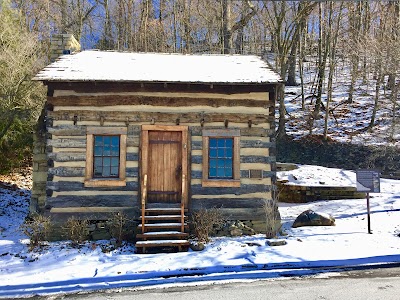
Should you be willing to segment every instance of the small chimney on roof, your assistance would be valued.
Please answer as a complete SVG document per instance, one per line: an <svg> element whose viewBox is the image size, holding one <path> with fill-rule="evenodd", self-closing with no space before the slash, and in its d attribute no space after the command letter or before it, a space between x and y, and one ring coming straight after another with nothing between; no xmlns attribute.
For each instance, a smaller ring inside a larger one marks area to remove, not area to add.
<svg viewBox="0 0 400 300"><path fill-rule="evenodd" d="M72 34L54 34L51 39L50 50L50 58L51 62L54 62L59 56L71 54L75 52L79 52L81 50L81 46L79 42L76 40Z"/></svg>

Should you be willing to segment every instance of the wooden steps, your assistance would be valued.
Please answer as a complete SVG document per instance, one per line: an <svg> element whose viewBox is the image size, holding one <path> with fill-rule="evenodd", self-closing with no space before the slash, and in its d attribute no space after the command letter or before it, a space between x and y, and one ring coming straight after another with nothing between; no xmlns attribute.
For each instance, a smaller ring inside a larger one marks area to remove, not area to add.
<svg viewBox="0 0 400 300"><path fill-rule="evenodd" d="M181 215L153 215L151 216L149 215L144 218L148 221L153 220L151 221L158 220L158 221L165 220L173 220L180 221L181 219ZM142 219L142 216L139 218ZM185 218L186 220L186 217Z"/></svg>
<svg viewBox="0 0 400 300"><path fill-rule="evenodd" d="M138 234L135 236L139 239L146 240L154 239L158 239L161 237L168 237L169 239L176 238L186 238L188 237L188 233L183 233L179 231L164 231L160 232L147 232L139 234Z"/></svg>
<svg viewBox="0 0 400 300"><path fill-rule="evenodd" d="M152 252L172 252L170 250L187 251L189 245L187 229L189 225L186 223L187 217L184 213L188 210L183 210L183 215L181 209L177 207L158 207L153 205L151 208L146 208L142 214L138 228L141 233L136 234L137 241L135 245L138 252L145 253L148 249Z"/></svg>
<svg viewBox="0 0 400 300"><path fill-rule="evenodd" d="M181 228L182 224L181 222L177 223L146 223L145 226L145 231L155 229L176 229ZM142 229L142 224L139 224L137 228ZM184 223L184 227L187 227L187 223Z"/></svg>

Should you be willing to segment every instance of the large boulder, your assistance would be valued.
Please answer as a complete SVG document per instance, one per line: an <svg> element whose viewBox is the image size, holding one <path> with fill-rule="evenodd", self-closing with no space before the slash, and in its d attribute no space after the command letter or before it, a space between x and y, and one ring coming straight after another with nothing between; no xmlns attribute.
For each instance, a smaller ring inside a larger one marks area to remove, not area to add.
<svg viewBox="0 0 400 300"><path fill-rule="evenodd" d="M299 215L294 222L292 226L294 228L305 226L335 226L335 219L331 215L323 213L318 213L312 210L306 210Z"/></svg>

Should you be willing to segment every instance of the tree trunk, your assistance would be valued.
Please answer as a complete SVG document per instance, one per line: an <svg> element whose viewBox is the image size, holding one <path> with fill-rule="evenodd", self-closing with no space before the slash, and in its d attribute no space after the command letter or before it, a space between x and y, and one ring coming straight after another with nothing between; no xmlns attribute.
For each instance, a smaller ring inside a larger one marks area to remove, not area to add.
<svg viewBox="0 0 400 300"><path fill-rule="evenodd" d="M373 110L371 116L370 122L367 128L370 130L374 127L375 123L376 115L378 109L379 103L380 94L380 90L383 78L382 73L381 63L377 61L376 65L377 67L375 89L374 103ZM378 58L378 61L380 61L380 58Z"/></svg>
<svg viewBox="0 0 400 300"><path fill-rule="evenodd" d="M232 32L231 27L232 29L231 20L231 0L223 0L223 37L222 35L223 43L223 54L231 54L232 48L233 48L232 41Z"/></svg>
<svg viewBox="0 0 400 300"><path fill-rule="evenodd" d="M319 119L319 115L322 101L322 94L325 77L325 69L327 57L328 50L326 40L327 42L326 34L327 36L325 25L323 21L322 13L322 3L319 3L319 29L318 52L318 69L317 90L316 101L312 115L310 117L310 123L309 134L312 134L313 129L315 120Z"/></svg>
<svg viewBox="0 0 400 300"><path fill-rule="evenodd" d="M284 88L277 90L278 99L279 103L279 116L277 133L277 137L278 139L285 138L287 134L286 133L286 127L285 129L286 121L286 110L284 100Z"/></svg>
<svg viewBox="0 0 400 300"><path fill-rule="evenodd" d="M328 86L328 90L327 101L325 107L324 132L323 135L325 141L328 137L328 127L330 107L330 102L332 101L333 85L333 77L336 65L336 49L338 38L338 34L340 26L343 7L343 1L340 6L338 14L336 17L336 25L333 30L333 16L336 10L334 12L333 1L330 1L329 17L328 30L330 39L325 42L329 45L329 63Z"/></svg>

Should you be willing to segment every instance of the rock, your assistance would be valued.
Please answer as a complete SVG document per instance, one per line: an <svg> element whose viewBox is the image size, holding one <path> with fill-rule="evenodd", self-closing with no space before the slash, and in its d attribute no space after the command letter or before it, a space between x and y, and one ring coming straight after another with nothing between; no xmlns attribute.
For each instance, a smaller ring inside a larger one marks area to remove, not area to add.
<svg viewBox="0 0 400 300"><path fill-rule="evenodd" d="M279 246L286 245L287 243L287 241L285 240L281 240L269 239L266 241L267 245L272 246Z"/></svg>
<svg viewBox="0 0 400 300"><path fill-rule="evenodd" d="M291 227L295 228L303 226L335 226L335 218L328 214L314 212L313 210L307 210L303 212L296 218L296 219Z"/></svg>
<svg viewBox="0 0 400 300"><path fill-rule="evenodd" d="M262 246L258 243L252 242L245 242L245 244L251 247L254 246L259 247Z"/></svg>
<svg viewBox="0 0 400 300"><path fill-rule="evenodd" d="M251 228L246 226L246 227L243 228L242 231L244 235L253 235L255 234L255 230Z"/></svg>
<svg viewBox="0 0 400 300"><path fill-rule="evenodd" d="M203 243L197 242L191 242L189 247L194 251L203 251L205 249L205 245Z"/></svg>
<svg viewBox="0 0 400 300"><path fill-rule="evenodd" d="M233 237L237 236L241 236L243 235L243 231L242 230L238 228L235 228L230 231L230 235Z"/></svg>

